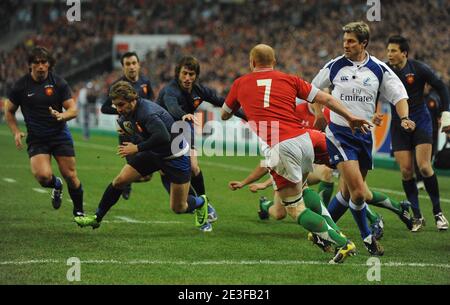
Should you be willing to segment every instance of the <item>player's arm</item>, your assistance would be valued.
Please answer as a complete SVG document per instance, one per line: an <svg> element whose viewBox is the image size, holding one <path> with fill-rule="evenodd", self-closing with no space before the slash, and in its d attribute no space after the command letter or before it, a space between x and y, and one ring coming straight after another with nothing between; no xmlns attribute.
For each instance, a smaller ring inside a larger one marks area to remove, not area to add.
<svg viewBox="0 0 450 305"><path fill-rule="evenodd" d="M225 98L217 95L215 90L212 89L207 87L203 87L203 88L205 95L204 100L207 101L217 107L222 107L225 102ZM241 108L234 112L234 115L246 121L247 121L247 118L242 108Z"/></svg>
<svg viewBox="0 0 450 305"><path fill-rule="evenodd" d="M257 192L259 190L263 190L267 188L271 185L272 185L272 176L265 181L261 183L250 184L249 189L251 192Z"/></svg>
<svg viewBox="0 0 450 305"><path fill-rule="evenodd" d="M181 98L181 97L178 91L177 93L175 88L169 87L166 93L162 96L162 100L161 101L164 106L165 104L165 106L167 110L175 120L183 120L188 113L185 112L181 107L178 102L179 98Z"/></svg>
<svg viewBox="0 0 450 305"><path fill-rule="evenodd" d="M440 97L440 115L441 115L443 111L447 111L449 110L450 98L449 90L447 86L445 84L433 70L427 65L422 63L421 65L421 69L423 72L427 83L433 87L436 90Z"/></svg>
<svg viewBox="0 0 450 305"><path fill-rule="evenodd" d="M22 149L22 138L26 135L22 132L21 132L18 126L17 121L15 114L19 107L20 106L16 105L9 100L6 100L5 105L5 119L13 135L15 140L15 144L18 149Z"/></svg>
<svg viewBox="0 0 450 305"><path fill-rule="evenodd" d="M318 103L313 103L312 106L314 113L315 118L313 126L315 129L323 131L326 127L328 123L322 110L323 110L324 106Z"/></svg>
<svg viewBox="0 0 450 305"><path fill-rule="evenodd" d="M118 115L117 109L114 106L113 108L112 99L108 96L103 104L102 104L101 108L101 112L104 114Z"/></svg>
<svg viewBox="0 0 450 305"><path fill-rule="evenodd" d="M225 101L222 106L221 111L221 119L224 120L229 120L234 114L234 113L238 111L240 107L239 101L237 99L237 81L233 82L232 86Z"/></svg>
<svg viewBox="0 0 450 305"><path fill-rule="evenodd" d="M235 190L243 188L245 186L258 180L262 177L268 172L266 168L258 165L246 178L241 181L230 181L228 185L231 190Z"/></svg>
<svg viewBox="0 0 450 305"><path fill-rule="evenodd" d="M402 99L395 103L395 105L396 111L401 120L401 126L407 131L413 131L415 128L415 123L411 120L410 120L408 116L409 114L409 106L407 100L408 99Z"/></svg>
<svg viewBox="0 0 450 305"><path fill-rule="evenodd" d="M139 152L151 150L158 147L166 145L170 145L171 137L165 125L158 117L153 116L149 117L145 123L144 127L150 136L146 139L137 144L129 142L124 142L123 145L119 145L117 154L123 157L134 154Z"/></svg>
<svg viewBox="0 0 450 305"><path fill-rule="evenodd" d="M340 115L348 121L350 128L355 129L360 129L364 133L369 131L371 125L368 121L359 118L353 115L337 100L331 95L320 90L319 89L313 100L314 103L318 103L326 107Z"/></svg>

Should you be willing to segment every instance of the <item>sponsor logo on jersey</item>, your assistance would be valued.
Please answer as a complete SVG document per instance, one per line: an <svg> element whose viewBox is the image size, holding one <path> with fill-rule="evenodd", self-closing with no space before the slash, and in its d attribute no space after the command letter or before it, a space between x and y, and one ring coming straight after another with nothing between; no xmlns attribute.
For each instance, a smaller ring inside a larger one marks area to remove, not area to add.
<svg viewBox="0 0 450 305"><path fill-rule="evenodd" d="M370 79L371 81L370 77L368 77L363 81L363 85L366 86L371 86Z"/></svg>
<svg viewBox="0 0 450 305"><path fill-rule="evenodd" d="M341 76L341 81L344 81L342 82L347 81L349 80L349 77L347 76Z"/></svg>
<svg viewBox="0 0 450 305"><path fill-rule="evenodd" d="M204 101L200 98L202 97L195 97L193 101L193 102L194 109L198 109L196 108Z"/></svg>

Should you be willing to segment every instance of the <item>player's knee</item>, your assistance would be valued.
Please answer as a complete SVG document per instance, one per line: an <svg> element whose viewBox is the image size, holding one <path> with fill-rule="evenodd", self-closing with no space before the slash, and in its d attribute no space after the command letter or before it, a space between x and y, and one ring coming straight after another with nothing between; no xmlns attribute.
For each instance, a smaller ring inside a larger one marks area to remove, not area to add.
<svg viewBox="0 0 450 305"><path fill-rule="evenodd" d="M406 181L409 180L411 180L413 177L413 171L412 167L404 167L400 169L401 171L402 179Z"/></svg>
<svg viewBox="0 0 450 305"><path fill-rule="evenodd" d="M272 217L276 220L280 220L284 219L287 215L286 211L285 210L281 211L277 211L279 210L276 211L272 213L271 214Z"/></svg>
<svg viewBox="0 0 450 305"><path fill-rule="evenodd" d="M427 177L432 176L433 174L433 170L431 166L431 164L421 164L423 165L419 165L419 170L422 176Z"/></svg>
<svg viewBox="0 0 450 305"><path fill-rule="evenodd" d="M124 189L129 183L129 181L125 180L123 177L119 176L115 178L112 183L112 186L117 189Z"/></svg>
<svg viewBox="0 0 450 305"><path fill-rule="evenodd" d="M351 193L351 198L352 200L355 204L362 203L365 201L365 191L362 187L361 189L358 189L352 192Z"/></svg>
<svg viewBox="0 0 450 305"><path fill-rule="evenodd" d="M50 173L38 173L34 175L39 184L44 187L48 185L51 182L52 178L52 174Z"/></svg>

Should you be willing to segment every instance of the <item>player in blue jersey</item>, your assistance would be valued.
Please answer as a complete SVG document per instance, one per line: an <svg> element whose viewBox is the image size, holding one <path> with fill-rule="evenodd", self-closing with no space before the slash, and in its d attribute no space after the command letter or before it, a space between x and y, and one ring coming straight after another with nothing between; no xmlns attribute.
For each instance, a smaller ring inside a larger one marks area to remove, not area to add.
<svg viewBox="0 0 450 305"><path fill-rule="evenodd" d="M123 76L116 80L113 84L122 81L126 81L131 84L141 98L152 100L154 99L154 93L149 79L140 73L140 69L141 69L139 57L135 52L126 52L121 57L121 61ZM107 98L101 108L101 112L105 114L118 115L117 109L113 107L111 98ZM128 142L136 142L138 139L132 139L129 135L123 134L119 134L119 143ZM122 195L125 200L129 199L131 192L131 184L124 188ZM143 177L141 181L148 181L150 177ZM127 156L127 159L132 157Z"/></svg>
<svg viewBox="0 0 450 305"><path fill-rule="evenodd" d="M419 207L418 191L414 174L414 155L427 192L433 205L433 213L437 228L441 230L447 230L449 225L441 210L438 181L431 165L432 141L432 124L431 117L424 100L424 88L426 83L432 86L439 94L441 103L440 112L448 110L449 101L449 91L444 83L429 66L422 62L408 58L409 46L407 39L399 35L388 38L387 53L389 65L401 80L407 91L409 98L409 116L416 124L416 129L411 133L405 132L400 126L402 118L394 111L392 115L391 129L392 149L396 160L400 167L402 178L403 187L408 199L411 203L414 215L412 231L417 232L425 225L424 219Z"/></svg>
<svg viewBox="0 0 450 305"><path fill-rule="evenodd" d="M73 216L83 215L83 189L80 181L77 176L74 146L72 137L66 123L77 116L78 110L67 82L51 71L55 62L50 52L45 47L34 47L28 58L30 72L17 81L9 94L5 115L5 119L15 139L15 143L18 149L22 149L22 139L25 135L19 128L15 115L16 111L20 108L25 120L27 132L26 142L28 147L28 153L30 160L31 171L41 186L52 189L52 204L55 209L61 207L63 186L62 178L54 176L51 165L51 156L55 158L60 172L68 185L68 191L74 205Z"/></svg>
<svg viewBox="0 0 450 305"><path fill-rule="evenodd" d="M192 173L191 184L196 194L203 195L206 193L203 175L198 163L197 156L197 152L194 143L194 124L198 123L195 118L194 113L201 103L205 101L210 103L215 106L220 107L224 104L225 98L217 95L214 90L206 86L199 84L200 69L200 65L197 59L192 56L183 56L175 67L175 76L160 92L157 101L157 103L167 110L171 114L175 121L187 121L190 125L190 130L186 136L189 140L191 147L191 165ZM238 111L237 116L245 118L244 112ZM164 176L161 176L163 184L167 184ZM217 217L210 213L210 219Z"/></svg>
<svg viewBox="0 0 450 305"><path fill-rule="evenodd" d="M81 227L90 226L98 229L103 218L112 206L118 201L123 190L128 184L151 174L156 171L162 171L169 182L170 206L175 213L191 213L195 211L195 224L203 231L211 231L212 227L208 220L208 209L213 209L205 195L195 196L189 194L191 174L191 169L189 157L189 146L182 135L172 130L179 130L173 127L174 121L170 114L156 103L140 98L131 84L125 81L119 81L112 86L110 96L119 114L119 124L124 132L132 136L139 136L140 140L137 144L130 142L124 142L119 146L118 153L121 157L134 156L126 161L127 163L106 189L95 214L91 216L77 217L76 221Z"/></svg>
<svg viewBox="0 0 450 305"><path fill-rule="evenodd" d="M402 119L400 127L408 131L415 128L414 122L408 119L408 107L406 90L396 75L382 62L369 54L366 49L370 39L370 31L368 25L362 22L353 22L343 26L343 46L345 53L327 63L313 79L312 84L321 89L332 87L332 95L341 101L343 105L355 115L370 120L375 112L375 105L377 98L381 97L395 106L397 112ZM332 164L336 165L343 179L341 190L331 202L328 208L334 220L337 221L347 209L336 197L350 198L349 207L357 224L366 247L371 255L383 255L384 249L371 233L366 218L366 201L374 198L368 198L366 186L364 182L368 171L373 168L372 157L372 133L364 134L358 131L353 133L341 116L333 112L330 117L331 121L326 130L327 142L327 147Z"/></svg>

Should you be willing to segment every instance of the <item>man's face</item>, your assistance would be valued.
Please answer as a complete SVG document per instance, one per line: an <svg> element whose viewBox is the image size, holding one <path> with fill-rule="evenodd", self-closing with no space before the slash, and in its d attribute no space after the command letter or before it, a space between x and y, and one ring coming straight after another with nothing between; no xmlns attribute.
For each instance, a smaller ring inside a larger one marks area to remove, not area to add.
<svg viewBox="0 0 450 305"><path fill-rule="evenodd" d="M399 44L393 43L389 43L387 47L387 54L388 60L390 65L396 66L402 63L406 58L406 52L401 52Z"/></svg>
<svg viewBox="0 0 450 305"><path fill-rule="evenodd" d="M359 42L357 37L355 33L344 33L343 40L343 44L345 55L345 57L351 60L356 60L361 53L365 50L364 44L363 42Z"/></svg>
<svg viewBox="0 0 450 305"><path fill-rule="evenodd" d="M123 59L123 65L122 70L123 68L123 74L124 74L126 78L132 81L137 81L139 77L140 67L139 61L138 60L136 56L131 56Z"/></svg>
<svg viewBox="0 0 450 305"><path fill-rule="evenodd" d="M184 90L191 91L194 83L197 77L196 71L192 70L191 70L186 67L182 67L179 74L178 79L178 81L180 85Z"/></svg>
<svg viewBox="0 0 450 305"><path fill-rule="evenodd" d="M43 58L35 58L33 62L31 64L31 72L33 79L40 82L46 79L48 75L50 65L47 59Z"/></svg>
<svg viewBox="0 0 450 305"><path fill-rule="evenodd" d="M113 104L116 108L118 113L123 116L128 117L133 113L136 103L136 101L135 100L130 102L128 102L122 99L116 99L112 101Z"/></svg>

